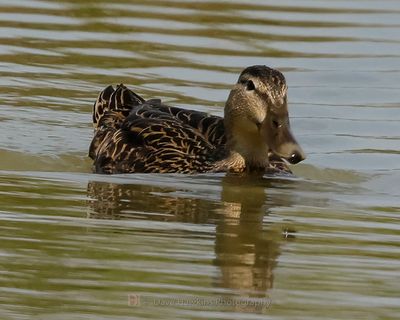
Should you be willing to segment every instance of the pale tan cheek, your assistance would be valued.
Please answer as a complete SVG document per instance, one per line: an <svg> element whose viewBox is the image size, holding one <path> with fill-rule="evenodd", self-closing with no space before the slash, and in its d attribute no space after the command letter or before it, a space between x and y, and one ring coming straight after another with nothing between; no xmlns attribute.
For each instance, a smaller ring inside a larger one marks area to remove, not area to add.
<svg viewBox="0 0 400 320"><path fill-rule="evenodd" d="M247 117L253 122L253 126L257 127L255 123L262 123L266 120L267 113L263 106L260 105L260 101L257 99L252 99L249 106L247 110Z"/></svg>
<svg viewBox="0 0 400 320"><path fill-rule="evenodd" d="M257 125L253 122L249 120L245 117L242 118L237 120L237 121L235 124L235 131L236 131L238 135L249 136L258 134L258 130L259 132Z"/></svg>

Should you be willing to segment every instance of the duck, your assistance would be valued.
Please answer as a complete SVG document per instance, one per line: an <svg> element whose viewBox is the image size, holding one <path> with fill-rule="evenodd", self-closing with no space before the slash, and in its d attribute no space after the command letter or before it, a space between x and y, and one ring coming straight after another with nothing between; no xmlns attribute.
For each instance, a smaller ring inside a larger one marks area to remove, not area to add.
<svg viewBox="0 0 400 320"><path fill-rule="evenodd" d="M279 71L264 65L256 65L245 68L240 74L238 80L230 92L224 107L224 118L204 112L166 105L159 99L146 100L122 84L115 86L108 86L100 93L93 107L93 116L94 136L89 148L89 156L93 161L93 172L103 174L140 173L181 173L186 174L223 172L243 174L250 173L292 173L288 164L297 164L307 157L290 130L287 96L287 85L284 75Z"/></svg>

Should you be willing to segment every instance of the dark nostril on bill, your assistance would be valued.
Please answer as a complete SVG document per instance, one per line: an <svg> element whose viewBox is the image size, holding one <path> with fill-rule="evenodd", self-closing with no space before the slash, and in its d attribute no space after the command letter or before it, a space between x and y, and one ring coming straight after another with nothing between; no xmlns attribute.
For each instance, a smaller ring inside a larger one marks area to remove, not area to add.
<svg viewBox="0 0 400 320"><path fill-rule="evenodd" d="M292 154L289 159L288 159L290 163L295 164L299 163L300 161L304 160L301 154L296 152Z"/></svg>

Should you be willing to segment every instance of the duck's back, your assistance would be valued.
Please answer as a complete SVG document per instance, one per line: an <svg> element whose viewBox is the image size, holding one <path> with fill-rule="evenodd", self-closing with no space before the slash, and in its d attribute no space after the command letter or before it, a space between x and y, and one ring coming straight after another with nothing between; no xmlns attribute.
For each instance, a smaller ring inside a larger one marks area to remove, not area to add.
<svg viewBox="0 0 400 320"><path fill-rule="evenodd" d="M176 172L185 173L207 172L213 170L213 164L225 156L225 140L223 120L221 117L211 116L206 113L172 107L162 104L160 100L153 99L147 101L122 85L118 85L115 91L111 85L101 92L93 108L93 121L95 129L95 134L89 150L89 155L94 161L94 171L98 173L131 173L135 172L156 173Z"/></svg>

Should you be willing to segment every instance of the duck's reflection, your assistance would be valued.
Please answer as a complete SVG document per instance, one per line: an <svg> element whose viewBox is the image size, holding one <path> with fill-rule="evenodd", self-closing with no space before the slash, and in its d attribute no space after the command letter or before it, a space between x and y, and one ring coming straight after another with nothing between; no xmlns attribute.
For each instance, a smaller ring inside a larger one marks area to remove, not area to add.
<svg viewBox="0 0 400 320"><path fill-rule="evenodd" d="M220 269L220 276L215 279L215 285L225 288L229 288L253 296L263 297L273 285L273 271L277 263L277 259L280 253L280 246L284 238L283 233L283 227L267 223L265 216L269 214L269 208L268 203L273 203L273 207L280 206L279 201L284 201L283 205L287 206L289 199L271 199L267 193L269 180L261 178L254 178L224 177L222 181L222 190L220 200L216 201L178 196L175 188L149 186L145 185L121 184L91 181L88 186L89 206L90 217L108 219L132 219L136 218L169 221L182 221L194 223L216 223L215 257L215 263Z"/></svg>
<svg viewBox="0 0 400 320"><path fill-rule="evenodd" d="M175 221L197 223L206 223L212 218L216 218L216 209L221 205L211 201L205 201L204 199L186 198L176 195L176 189L172 188L143 185L125 184L119 184L104 182L91 181L88 185L89 211L88 213L90 218L105 219L148 219L160 221Z"/></svg>
<svg viewBox="0 0 400 320"><path fill-rule="evenodd" d="M280 252L279 248L282 237L282 231L275 230L264 223L264 216L270 212L266 203L269 199L265 193L265 184L257 185L254 180L232 177L228 177L223 180L223 186L221 198L223 205L223 213L218 221L216 229L215 262L220 268L221 272L220 285L252 294L258 293L262 295L273 286L273 270Z"/></svg>

